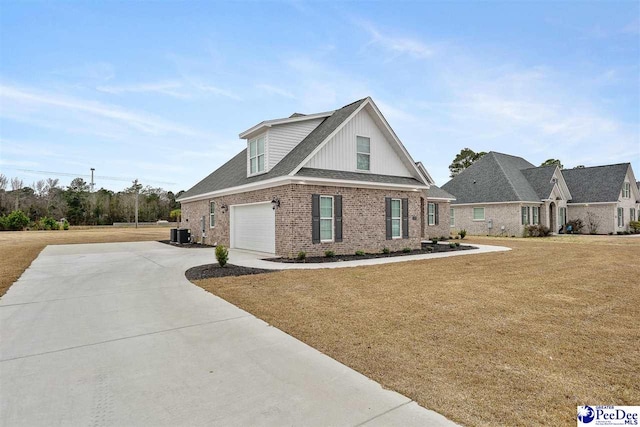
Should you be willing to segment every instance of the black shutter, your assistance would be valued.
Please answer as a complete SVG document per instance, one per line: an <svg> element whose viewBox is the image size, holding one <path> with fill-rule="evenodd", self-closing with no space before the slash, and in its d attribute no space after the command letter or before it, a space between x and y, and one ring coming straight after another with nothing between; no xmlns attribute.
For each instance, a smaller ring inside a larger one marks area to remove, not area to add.
<svg viewBox="0 0 640 427"><path fill-rule="evenodd" d="M436 203L434 206L435 218L435 225L438 225L439 223L439 204Z"/></svg>
<svg viewBox="0 0 640 427"><path fill-rule="evenodd" d="M320 243L320 196L317 194L312 194L312 243Z"/></svg>
<svg viewBox="0 0 640 427"><path fill-rule="evenodd" d="M405 239L409 237L409 222L408 217L409 219L408 204L408 199L403 197L402 202L402 216L403 238L406 238Z"/></svg>
<svg viewBox="0 0 640 427"><path fill-rule="evenodd" d="M335 242L342 242L343 239L342 235L343 235L342 231L343 227L342 214L342 195L335 195L334 198L335 232Z"/></svg>
<svg viewBox="0 0 640 427"><path fill-rule="evenodd" d="M391 212L391 198L387 197L385 199L385 213L386 235L386 240L391 240L392 238Z"/></svg>

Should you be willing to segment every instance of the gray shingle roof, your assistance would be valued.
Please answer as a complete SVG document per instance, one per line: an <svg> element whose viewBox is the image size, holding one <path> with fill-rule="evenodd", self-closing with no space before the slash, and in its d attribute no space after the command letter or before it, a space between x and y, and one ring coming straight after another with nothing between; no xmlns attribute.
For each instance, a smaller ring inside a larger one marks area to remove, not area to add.
<svg viewBox="0 0 640 427"><path fill-rule="evenodd" d="M312 177L343 180L351 180L367 182L396 184L422 186L425 185L412 177L406 177L353 172L333 170L309 168L301 168L299 172L295 175L302 177Z"/></svg>
<svg viewBox="0 0 640 427"><path fill-rule="evenodd" d="M571 203L617 202L619 198L623 185L625 176L630 166L629 163L618 164L562 170L562 174L572 195Z"/></svg>
<svg viewBox="0 0 640 427"><path fill-rule="evenodd" d="M557 167L556 165L549 165L551 166L546 166L524 169L521 171L540 199L547 199L550 195L554 185L551 181L554 173Z"/></svg>
<svg viewBox="0 0 640 427"><path fill-rule="evenodd" d="M533 168L535 166L520 157L494 152L489 152L455 177L445 184L442 188L456 197L454 204L518 201L537 201L541 198L522 172L522 170Z"/></svg>
<svg viewBox="0 0 640 427"><path fill-rule="evenodd" d="M431 184L429 189L427 191L427 198L448 199L455 199L455 196L454 196L446 191L435 185Z"/></svg>
<svg viewBox="0 0 640 427"><path fill-rule="evenodd" d="M178 200L202 194L261 181L287 175L291 172L319 145L353 113L367 98L364 98L338 109L330 116L325 119L302 141L296 146L279 162L268 172L257 176L247 177L246 147L239 153L226 163L181 195Z"/></svg>

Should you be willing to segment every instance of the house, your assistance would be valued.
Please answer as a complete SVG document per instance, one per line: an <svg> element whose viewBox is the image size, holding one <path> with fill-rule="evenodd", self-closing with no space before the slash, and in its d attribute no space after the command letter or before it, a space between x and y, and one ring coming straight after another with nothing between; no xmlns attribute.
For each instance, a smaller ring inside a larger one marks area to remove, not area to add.
<svg viewBox="0 0 640 427"><path fill-rule="evenodd" d="M534 224L542 224L555 231L562 229L568 221L580 218L585 225L584 232L606 233L627 230L630 217L637 218L639 194L631 183L636 182L629 163L588 168L561 170L557 165L537 167L520 157L494 152L489 152L442 187L457 199L452 202L452 221L457 229L466 229L469 234L512 235L522 235L525 227ZM587 225L591 219L591 228Z"/></svg>
<svg viewBox="0 0 640 427"><path fill-rule="evenodd" d="M448 235L448 219L435 218L444 209L448 209L452 196L432 185L433 181L422 164L414 161L385 119L371 98L367 97L336 110L308 115L296 113L286 118L263 121L241 133L240 138L246 140L246 147L233 158L181 195L182 226L190 229L194 238L205 243L294 257L302 250L309 255L321 255L330 250L337 254L353 253L358 250L378 252L384 247L394 250L420 247L422 239L446 226Z"/></svg>

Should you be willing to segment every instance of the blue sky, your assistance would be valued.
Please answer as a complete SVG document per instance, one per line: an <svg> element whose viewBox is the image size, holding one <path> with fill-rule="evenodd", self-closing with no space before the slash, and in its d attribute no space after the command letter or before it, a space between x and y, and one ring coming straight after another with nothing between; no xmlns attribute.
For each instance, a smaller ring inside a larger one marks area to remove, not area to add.
<svg viewBox="0 0 640 427"><path fill-rule="evenodd" d="M28 184L47 177L18 169L85 174L94 166L97 176L141 179L142 183L175 191L187 189L244 148L238 134L262 120L334 109L368 95L372 97L416 161L421 159L439 185L447 181L450 160L464 147L486 151L493 150L522 156L537 165L549 157L560 158L566 167L631 161L640 178L640 4L636 2L347 2L286 2L41 2L3 2L0 6L0 173L20 177ZM97 179L96 186L119 190L128 182ZM61 183L67 185L71 178L62 176Z"/></svg>

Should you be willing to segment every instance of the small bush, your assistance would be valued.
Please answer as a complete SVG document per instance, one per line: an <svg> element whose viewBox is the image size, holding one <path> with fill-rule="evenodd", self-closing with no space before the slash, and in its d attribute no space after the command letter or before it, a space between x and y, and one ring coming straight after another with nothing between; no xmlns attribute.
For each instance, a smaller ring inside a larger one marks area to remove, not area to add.
<svg viewBox="0 0 640 427"><path fill-rule="evenodd" d="M584 226L582 219L578 218L579 219L574 219L567 222L567 227L565 228L571 227L571 233L580 233Z"/></svg>
<svg viewBox="0 0 640 427"><path fill-rule="evenodd" d="M608 235L613 235L613 232L609 232Z"/></svg>
<svg viewBox="0 0 640 427"><path fill-rule="evenodd" d="M306 259L306 253L305 251L302 251L298 252L296 259L299 261L305 261Z"/></svg>
<svg viewBox="0 0 640 427"><path fill-rule="evenodd" d="M632 234L628 231L625 231L623 232L625 236L626 235Z"/></svg>
<svg viewBox="0 0 640 427"><path fill-rule="evenodd" d="M456 246L456 244L452 242L453 243L449 243L449 247L451 248L455 248Z"/></svg>
<svg viewBox="0 0 640 427"><path fill-rule="evenodd" d="M433 247L429 246L425 247L424 250L428 251L426 252L431 252L433 251Z"/></svg>
<svg viewBox="0 0 640 427"><path fill-rule="evenodd" d="M439 240L442 241L446 241L449 239L445 236L441 236Z"/></svg>
<svg viewBox="0 0 640 427"><path fill-rule="evenodd" d="M457 235L454 237L456 240L460 239L460 237L461 236Z"/></svg>
<svg viewBox="0 0 640 427"><path fill-rule="evenodd" d="M386 247L385 246L382 250L383 255L384 254L388 254L390 253L390 249Z"/></svg>
<svg viewBox="0 0 640 427"><path fill-rule="evenodd" d="M59 230L60 226L58 222L53 218L47 217L45 216L40 219L39 224L39 229L46 230Z"/></svg>
<svg viewBox="0 0 640 427"><path fill-rule="evenodd" d="M65 219L63 223L63 230L69 230L69 222Z"/></svg>
<svg viewBox="0 0 640 427"><path fill-rule="evenodd" d="M331 258L335 257L335 252L331 250L328 250L324 252L325 257L330 258Z"/></svg>
<svg viewBox="0 0 640 427"><path fill-rule="evenodd" d="M636 233L640 232L640 221L630 221L629 226L634 233Z"/></svg>
<svg viewBox="0 0 640 427"><path fill-rule="evenodd" d="M459 242L455 242L455 246L458 247L460 247L460 243Z"/></svg>
<svg viewBox="0 0 640 427"><path fill-rule="evenodd" d="M365 252L361 250L357 250L355 253L356 256L364 256L365 254Z"/></svg>
<svg viewBox="0 0 640 427"><path fill-rule="evenodd" d="M438 238L432 238L430 239L432 243L433 244L437 244L438 240Z"/></svg>
<svg viewBox="0 0 640 427"><path fill-rule="evenodd" d="M20 231L24 229L28 225L30 221L28 216L20 210L15 210L9 214L6 219L6 225L9 230Z"/></svg>
<svg viewBox="0 0 640 427"><path fill-rule="evenodd" d="M617 231L617 235L623 235L623 232L621 231Z"/></svg>
<svg viewBox="0 0 640 427"><path fill-rule="evenodd" d="M218 245L215 250L215 255L220 267L225 267L227 263L228 259L228 250L225 246L221 245Z"/></svg>
<svg viewBox="0 0 640 427"><path fill-rule="evenodd" d="M403 254L404 253L408 253L412 252L412 249L408 247L406 247L402 249Z"/></svg>
<svg viewBox="0 0 640 427"><path fill-rule="evenodd" d="M550 228L540 224L536 224L538 225L531 225L526 227L525 230L525 236L530 237L545 237L550 236L551 232Z"/></svg>
<svg viewBox="0 0 640 427"><path fill-rule="evenodd" d="M7 217L3 215L0 215L0 231L8 230L7 219Z"/></svg>
<svg viewBox="0 0 640 427"><path fill-rule="evenodd" d="M461 239L464 239L465 238L467 233L465 229L463 229L459 231L459 235Z"/></svg>

